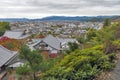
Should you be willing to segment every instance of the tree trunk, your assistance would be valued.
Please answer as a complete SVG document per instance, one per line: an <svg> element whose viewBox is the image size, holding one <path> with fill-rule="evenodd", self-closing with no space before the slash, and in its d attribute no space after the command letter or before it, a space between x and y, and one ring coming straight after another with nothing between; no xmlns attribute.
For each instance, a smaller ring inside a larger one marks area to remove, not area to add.
<svg viewBox="0 0 120 80"><path fill-rule="evenodd" d="M36 76L34 71L33 74L33 80L36 80Z"/></svg>

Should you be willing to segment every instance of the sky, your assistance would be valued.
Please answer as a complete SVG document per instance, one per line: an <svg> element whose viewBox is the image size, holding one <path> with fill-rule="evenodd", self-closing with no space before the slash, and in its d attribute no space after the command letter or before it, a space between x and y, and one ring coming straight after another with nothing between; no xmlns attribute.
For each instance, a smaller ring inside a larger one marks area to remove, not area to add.
<svg viewBox="0 0 120 80"><path fill-rule="evenodd" d="M120 15L120 0L0 0L0 18L40 18L48 16L89 16L106 15Z"/></svg>

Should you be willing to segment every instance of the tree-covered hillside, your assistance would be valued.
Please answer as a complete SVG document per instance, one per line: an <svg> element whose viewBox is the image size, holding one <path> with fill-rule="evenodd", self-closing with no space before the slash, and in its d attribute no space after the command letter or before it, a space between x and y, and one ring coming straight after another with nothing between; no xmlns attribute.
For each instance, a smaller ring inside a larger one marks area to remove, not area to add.
<svg viewBox="0 0 120 80"><path fill-rule="evenodd" d="M113 68L114 66L113 60L114 56L114 54L105 55L102 50L103 48L103 46L97 46L95 47L83 50L77 50L73 52L69 55L68 55L58 64L53 68L47 72L46 72L44 76L46 78L44 79L49 79L51 80L53 77L55 80L59 79L58 80L66 79L67 80L92 80L96 77L94 76L97 76L99 72L105 70L109 70ZM110 58L113 57L112 59Z"/></svg>
<svg viewBox="0 0 120 80"><path fill-rule="evenodd" d="M110 24L108 21L110 20L104 20L107 21L104 24L103 29L99 30L90 29L87 34L87 39L86 39L84 44L83 45L85 46L84 49L81 50L80 48L66 55L63 60L62 60L51 69L49 71L45 72L43 76L42 77L43 80L92 80L96 77L102 73L100 72L108 71L112 70L114 68L115 64L116 57L116 53L119 52L120 48L120 35L119 37L120 29L120 23L114 23ZM87 44L91 45L89 47L85 47L89 45ZM108 22L109 24L107 24Z"/></svg>

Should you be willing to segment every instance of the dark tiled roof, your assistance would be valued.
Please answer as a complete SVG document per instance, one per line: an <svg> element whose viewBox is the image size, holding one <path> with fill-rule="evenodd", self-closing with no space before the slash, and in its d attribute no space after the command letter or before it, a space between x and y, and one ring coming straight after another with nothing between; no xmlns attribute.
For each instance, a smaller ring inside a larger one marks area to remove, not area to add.
<svg viewBox="0 0 120 80"><path fill-rule="evenodd" d="M3 36L5 36L9 38L18 39L23 39L30 36L30 34L23 35L24 32L20 31L6 31Z"/></svg>
<svg viewBox="0 0 120 80"><path fill-rule="evenodd" d="M17 55L17 52L14 52L7 49L0 45L0 67L2 67L2 66L7 64L5 63L9 64L8 63L13 57Z"/></svg>
<svg viewBox="0 0 120 80"><path fill-rule="evenodd" d="M58 50L60 50L60 43L57 38L52 36L53 35L48 35L43 41L50 46Z"/></svg>

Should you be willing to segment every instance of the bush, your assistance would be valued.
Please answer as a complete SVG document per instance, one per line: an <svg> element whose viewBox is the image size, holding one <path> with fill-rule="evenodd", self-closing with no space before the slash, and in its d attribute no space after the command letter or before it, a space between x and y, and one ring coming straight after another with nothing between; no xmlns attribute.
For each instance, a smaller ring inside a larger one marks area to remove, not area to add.
<svg viewBox="0 0 120 80"><path fill-rule="evenodd" d="M102 48L98 49L98 47L93 47L93 48L81 50L77 50L71 53L71 54L66 56L61 62L56 65L50 70L45 73L43 77L44 78L50 77L60 80L65 79L69 80L67 79L71 80L69 79L74 80L93 80L97 75L100 71L105 70L109 70L113 68L114 66L113 62L112 64L111 61L112 55L105 55L101 49ZM101 47L100 45L99 47Z"/></svg>
<svg viewBox="0 0 120 80"><path fill-rule="evenodd" d="M29 66L25 65L18 67L16 71L17 74L22 75L26 75L30 73L31 72L31 68Z"/></svg>
<svg viewBox="0 0 120 80"><path fill-rule="evenodd" d="M14 44L10 42L6 42L5 47L10 50L16 47L15 46Z"/></svg>

